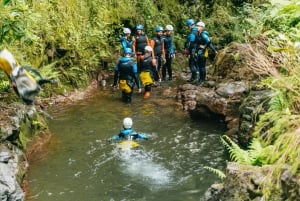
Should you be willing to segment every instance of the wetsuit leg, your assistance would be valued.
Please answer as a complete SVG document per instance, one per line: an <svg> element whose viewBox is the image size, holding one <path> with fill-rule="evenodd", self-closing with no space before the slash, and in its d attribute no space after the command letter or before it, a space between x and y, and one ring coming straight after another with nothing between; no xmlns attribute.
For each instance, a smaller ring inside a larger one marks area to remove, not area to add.
<svg viewBox="0 0 300 201"><path fill-rule="evenodd" d="M191 77L190 81L192 81L196 80L197 73L196 64L194 60L195 60L194 56L192 55L190 55L189 61L189 65L191 73L192 74Z"/></svg>
<svg viewBox="0 0 300 201"><path fill-rule="evenodd" d="M201 83L205 81L206 79L206 57L205 59L204 55L202 55L198 57L199 72L200 74L198 82Z"/></svg>
<svg viewBox="0 0 300 201"><path fill-rule="evenodd" d="M126 93L122 91L122 101L126 103L131 103L131 101L132 93Z"/></svg>
<svg viewBox="0 0 300 201"><path fill-rule="evenodd" d="M166 79L167 63L165 63L162 67L162 81L165 81Z"/></svg>
<svg viewBox="0 0 300 201"><path fill-rule="evenodd" d="M171 67L172 62L172 58L170 55L168 58L167 56L166 63L167 69L169 78L167 79L172 80L172 65Z"/></svg>
<svg viewBox="0 0 300 201"><path fill-rule="evenodd" d="M146 85L144 89L146 90L144 91L149 91L150 93L151 89L151 85Z"/></svg>

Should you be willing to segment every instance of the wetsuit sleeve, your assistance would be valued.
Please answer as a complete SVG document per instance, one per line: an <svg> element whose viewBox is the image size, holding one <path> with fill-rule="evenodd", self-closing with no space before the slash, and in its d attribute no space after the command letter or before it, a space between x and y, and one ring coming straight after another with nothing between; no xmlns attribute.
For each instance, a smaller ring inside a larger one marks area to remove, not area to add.
<svg viewBox="0 0 300 201"><path fill-rule="evenodd" d="M171 54L175 54L175 52L173 43L173 39L171 36L170 41L170 52Z"/></svg>
<svg viewBox="0 0 300 201"><path fill-rule="evenodd" d="M37 70L29 66L24 66L23 68L32 75L34 76L34 78L39 85L41 86L46 83L54 83L57 81L53 79L48 79L43 77Z"/></svg>
<svg viewBox="0 0 300 201"><path fill-rule="evenodd" d="M115 135L110 139L113 140L119 140L120 138L119 134Z"/></svg>
<svg viewBox="0 0 300 201"><path fill-rule="evenodd" d="M164 59L165 55L165 42L166 41L162 40L162 56Z"/></svg>
<svg viewBox="0 0 300 201"><path fill-rule="evenodd" d="M209 37L207 33L206 32L202 32L201 35L201 36L205 43L204 46L205 44L205 48L208 47L211 42Z"/></svg>
<svg viewBox="0 0 300 201"><path fill-rule="evenodd" d="M124 52L125 51L127 46L126 39L124 36L122 37L121 38L121 43L123 51Z"/></svg>
<svg viewBox="0 0 300 201"><path fill-rule="evenodd" d="M191 49L195 48L193 46L194 41L195 43L196 38L195 34L191 33L190 33L187 38L186 42L185 43L185 48L190 50L191 52Z"/></svg>
<svg viewBox="0 0 300 201"><path fill-rule="evenodd" d="M215 52L217 52L217 51L213 44L210 42L209 44L209 48Z"/></svg>
<svg viewBox="0 0 300 201"><path fill-rule="evenodd" d="M41 79L43 78L41 74L35 69L29 66L23 66L23 68L27 71L31 73L35 76L36 76Z"/></svg>
<svg viewBox="0 0 300 201"><path fill-rule="evenodd" d="M137 70L137 66L135 62L132 67L134 77L135 83L136 83L138 88L140 89L141 88L141 84L139 78L139 76Z"/></svg>
<svg viewBox="0 0 300 201"><path fill-rule="evenodd" d="M201 33L203 40L204 38L205 44L205 48L204 49L208 47L214 51L215 53L216 51L216 50L212 43L211 42L211 41L209 37L207 32L202 32L204 33Z"/></svg>
<svg viewBox="0 0 300 201"><path fill-rule="evenodd" d="M141 133L137 133L137 138L139 139L143 139L147 140L148 138L145 134Z"/></svg>

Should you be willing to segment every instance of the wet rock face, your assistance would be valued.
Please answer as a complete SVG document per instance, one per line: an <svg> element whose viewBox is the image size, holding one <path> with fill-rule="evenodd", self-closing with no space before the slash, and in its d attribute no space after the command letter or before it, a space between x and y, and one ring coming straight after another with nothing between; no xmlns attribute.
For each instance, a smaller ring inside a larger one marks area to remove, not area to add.
<svg viewBox="0 0 300 201"><path fill-rule="evenodd" d="M261 190L260 185L265 181L266 175L273 171L271 166L262 167L246 165L243 165L235 163L228 163L226 170L226 177L222 184L214 184L209 188L205 194L205 201L218 201L222 200L227 201L248 201L267 200L263 198L263 193ZM282 169L282 173L280 177L280 181L283 188L271 193L269 200L275 201L280 200L299 200L300 192L300 183L299 179L295 178L291 171L289 167L285 166Z"/></svg>
<svg viewBox="0 0 300 201"><path fill-rule="evenodd" d="M18 167L19 159L18 154L4 146L5 145L1 145L0 150L0 198L1 200L14 201L21 201L25 199L25 196L18 182L17 183Z"/></svg>
<svg viewBox="0 0 300 201"><path fill-rule="evenodd" d="M203 84L199 85L185 84L178 87L177 98L183 109L190 112L193 116L210 117L214 115L223 116L228 128L227 134L238 142L246 146L251 137L251 133L255 123L258 114L262 114L263 110L258 113L257 108L261 103L265 102L264 109L268 101L265 101L268 96L268 92L258 85L260 81L264 76L263 74L259 74L254 71L251 65L253 62L253 54L252 49L260 48L261 52L266 52L267 47L260 44L241 44L233 42L221 51L220 51L215 59L214 65L207 66L207 79Z"/></svg>
<svg viewBox="0 0 300 201"><path fill-rule="evenodd" d="M251 134L252 132L258 116L264 113L268 110L269 106L268 105L268 101L272 95L271 91L266 90L262 90L260 91L251 91L251 93L243 100L241 105L239 108L239 112L240 116L239 121L239 131L237 135L238 141L241 146L246 147L251 139L252 139Z"/></svg>
<svg viewBox="0 0 300 201"><path fill-rule="evenodd" d="M185 84L178 87L177 100L181 103L184 110L188 111L196 116L209 117L218 116L224 118L227 124L229 130L232 129L236 129L238 126L237 122L240 115L239 111L239 107L245 96L249 91L248 83L241 81L234 81L230 82L223 82L211 87L207 85L202 86L198 86L190 84Z"/></svg>
<svg viewBox="0 0 300 201"><path fill-rule="evenodd" d="M216 184L212 185L205 195L205 200L210 201L228 200L245 201L258 200L262 199L262 194L259 189L259 183L263 180L265 175L263 171L258 167L242 165L234 163L228 163L226 171L227 176L223 184Z"/></svg>
<svg viewBox="0 0 300 201"><path fill-rule="evenodd" d="M39 121L38 116L36 110L34 106L27 106L23 104L19 103L15 103L8 105L1 103L0 127L0 138L2 143L0 145L0 200L11 201L21 201L25 200L25 195L20 185L21 183L27 168L28 168L28 164L25 159L23 151L24 151L26 144L26 140L22 141L20 138L24 139L28 139L32 137L39 132L38 128L33 125L33 121L37 122Z"/></svg>

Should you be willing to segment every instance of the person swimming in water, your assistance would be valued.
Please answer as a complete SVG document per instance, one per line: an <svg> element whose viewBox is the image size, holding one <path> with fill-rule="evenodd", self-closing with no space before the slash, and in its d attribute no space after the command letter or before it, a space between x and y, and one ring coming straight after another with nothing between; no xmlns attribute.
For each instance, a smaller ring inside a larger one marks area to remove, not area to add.
<svg viewBox="0 0 300 201"><path fill-rule="evenodd" d="M135 132L132 127L133 126L133 122L131 118L129 117L127 117L123 119L123 128L120 132L120 133L115 135L110 139L113 140L119 140L123 139L128 140L145 139L147 139L149 138L145 135L141 133Z"/></svg>

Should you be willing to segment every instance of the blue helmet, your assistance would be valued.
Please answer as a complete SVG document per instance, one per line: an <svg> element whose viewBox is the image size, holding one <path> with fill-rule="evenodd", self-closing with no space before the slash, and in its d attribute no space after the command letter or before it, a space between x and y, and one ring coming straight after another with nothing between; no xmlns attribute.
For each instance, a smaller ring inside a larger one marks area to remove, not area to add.
<svg viewBox="0 0 300 201"><path fill-rule="evenodd" d="M132 54L133 53L131 48L127 48L124 50L124 54Z"/></svg>
<svg viewBox="0 0 300 201"><path fill-rule="evenodd" d="M155 28L156 32L158 32L163 31L163 27L159 26L156 26L156 30Z"/></svg>
<svg viewBox="0 0 300 201"><path fill-rule="evenodd" d="M195 21L192 19L188 19L186 22L187 27L188 26L192 26L191 25L195 24Z"/></svg>
<svg viewBox="0 0 300 201"><path fill-rule="evenodd" d="M137 25L136 26L136 30L143 30L143 25L139 24Z"/></svg>

